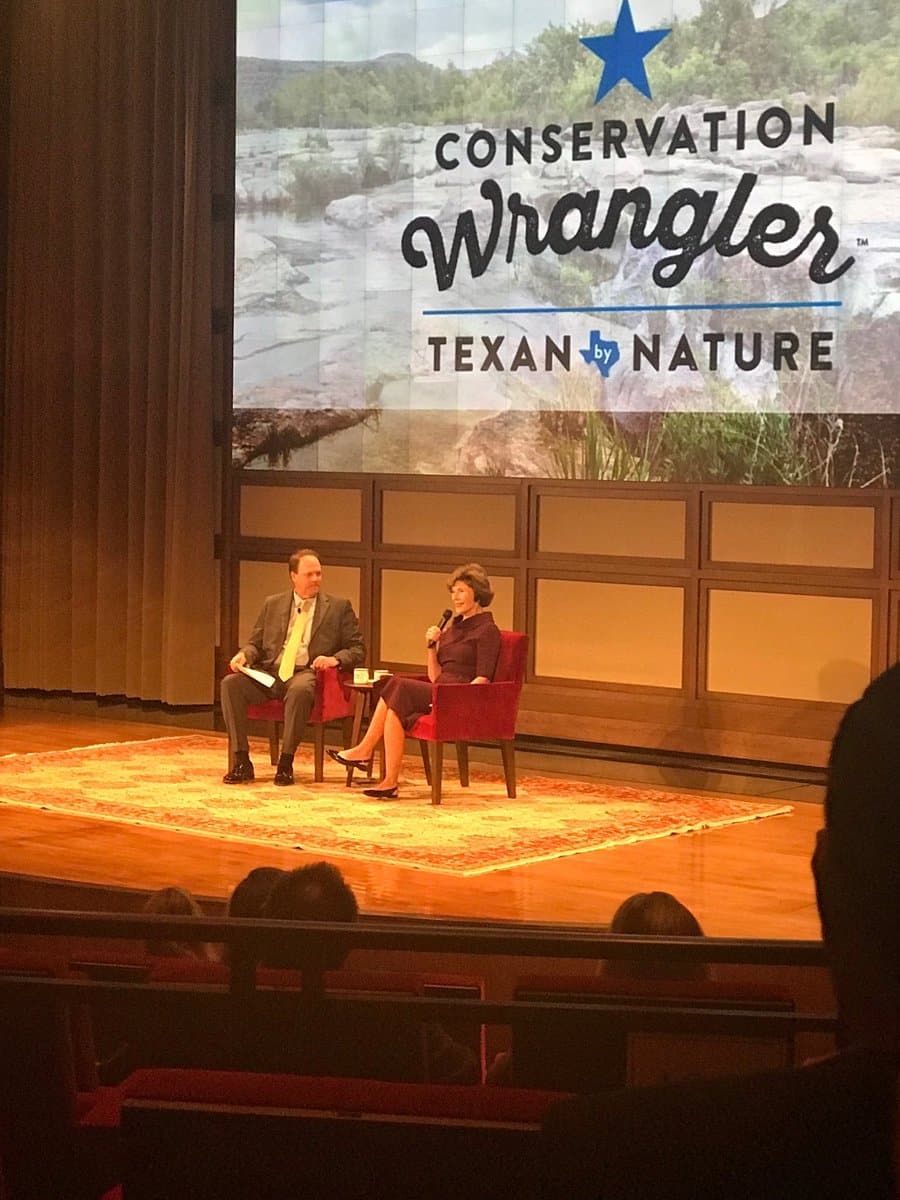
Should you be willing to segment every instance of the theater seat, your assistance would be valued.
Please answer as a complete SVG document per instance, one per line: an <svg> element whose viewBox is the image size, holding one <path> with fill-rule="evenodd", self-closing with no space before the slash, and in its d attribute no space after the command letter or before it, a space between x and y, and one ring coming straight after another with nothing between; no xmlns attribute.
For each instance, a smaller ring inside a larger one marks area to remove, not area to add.
<svg viewBox="0 0 900 1200"><path fill-rule="evenodd" d="M394 1017L386 1027L382 1010L373 1004L351 1012L344 1006L323 1010L302 1008L298 996L302 979L296 970L257 967L256 981L260 991L235 1008L229 997L230 967L225 963L189 958L150 958L140 963L79 962L81 967L104 978L119 978L115 971L128 970L128 978L157 985L184 985L152 997L135 994L130 1005L119 1010L99 1006L95 1016L106 1043L114 1040L120 1049L103 1074L103 1082L115 1084L135 1068L152 1067L294 1071L300 1074L359 1075L388 1080L482 1082L484 1077L484 1031L482 1023L460 1014L441 1026L411 1014L408 1018ZM483 981L472 977L432 973L342 969L325 972L325 997L358 999L397 998L484 998Z"/></svg>
<svg viewBox="0 0 900 1200"><path fill-rule="evenodd" d="M69 972L68 957L62 954L48 953L11 947L0 946L0 974L47 978L54 977L62 978L67 976Z"/></svg>
<svg viewBox="0 0 900 1200"><path fill-rule="evenodd" d="M468 761L468 743L473 742L496 742L500 748L508 797L516 798L516 782L514 741L519 702L526 671L528 640L526 635L511 631L501 631L501 646L497 665L492 682L470 685L435 685L432 690L432 704L429 712L419 717L408 731L410 736L419 740L426 780L431 784L431 801L434 806L441 803L444 742L455 742L461 783L465 788L469 784Z"/></svg>
<svg viewBox="0 0 900 1200"><path fill-rule="evenodd" d="M340 969L324 972L326 995L380 995L403 994L424 998L453 998L479 1000L484 998L484 981L476 977L446 973ZM186 958L178 959L153 959L150 974L152 982L215 985L226 987L229 977L228 964ZM458 1017L443 1024L445 1033L471 1053L477 1065L478 1079L483 1083L485 1071L485 1030L483 1024ZM452 1050L444 1038L426 1037L421 1066L408 1065L415 1074L406 1077L427 1080L441 1077L436 1056L442 1042L445 1050ZM301 986L298 971L257 967L256 979L258 987L295 990ZM365 1061L374 1067L371 1048L360 1051ZM180 1065L186 1065L191 1060L184 1060ZM198 1045L191 1038L190 1045Z"/></svg>
<svg viewBox="0 0 900 1200"><path fill-rule="evenodd" d="M65 991L32 993L12 986L0 993L0 1160L3 1164L3 1186L11 1200L22 1197L67 1195L62 1184L72 1173L76 1154L75 1133L78 1118L91 1105L96 1083L95 1058L90 1022L83 1002L71 1000ZM69 980L73 977L63 956L4 947L0 949L0 980L43 979ZM71 1192L73 1200L95 1195L87 1178L79 1180L79 1192Z"/></svg>
<svg viewBox="0 0 900 1200"><path fill-rule="evenodd" d="M265 1196L267 1200L334 1200L528 1200L536 1195L538 1172L537 1143L541 1118L560 1093L225 1072L159 1070L136 1072L89 1114L85 1123L121 1131L124 1195L129 1200L189 1197L193 1200L225 1200Z"/></svg>
<svg viewBox="0 0 900 1200"><path fill-rule="evenodd" d="M726 1010L748 1014L793 1011L794 1005L789 992L773 986L722 980L627 979L622 977L529 975L518 979L514 992L515 1000L596 1006L598 1013L588 1013L575 1022L548 1014L539 1027L513 1022L513 1082L523 1086L552 1087L581 1092L778 1068L793 1063L793 1037L769 1032L733 1034L653 1031L636 1015L633 1023L604 1022L602 1008L616 1006Z"/></svg>

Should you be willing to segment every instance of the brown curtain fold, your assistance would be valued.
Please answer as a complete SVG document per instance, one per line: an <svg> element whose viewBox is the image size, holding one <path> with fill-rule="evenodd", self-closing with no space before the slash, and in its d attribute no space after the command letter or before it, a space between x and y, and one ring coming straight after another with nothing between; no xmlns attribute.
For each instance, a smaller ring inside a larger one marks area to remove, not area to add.
<svg viewBox="0 0 900 1200"><path fill-rule="evenodd" d="M172 704L209 704L213 700L215 480L212 379L211 30L221 0L30 0L12 7L10 44L9 174L4 433L2 619L6 686L132 697Z"/></svg>

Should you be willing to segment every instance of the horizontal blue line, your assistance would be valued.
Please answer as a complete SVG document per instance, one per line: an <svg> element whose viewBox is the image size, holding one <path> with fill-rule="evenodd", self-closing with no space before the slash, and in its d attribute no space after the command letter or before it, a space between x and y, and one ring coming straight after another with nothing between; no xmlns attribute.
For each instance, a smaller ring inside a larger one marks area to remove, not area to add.
<svg viewBox="0 0 900 1200"><path fill-rule="evenodd" d="M537 307L423 310L421 315L428 316L522 315L529 314L592 313L683 311L741 310L777 310L829 308L841 308L843 301L823 301L791 302L769 302L655 305L593 306L575 307Z"/></svg>

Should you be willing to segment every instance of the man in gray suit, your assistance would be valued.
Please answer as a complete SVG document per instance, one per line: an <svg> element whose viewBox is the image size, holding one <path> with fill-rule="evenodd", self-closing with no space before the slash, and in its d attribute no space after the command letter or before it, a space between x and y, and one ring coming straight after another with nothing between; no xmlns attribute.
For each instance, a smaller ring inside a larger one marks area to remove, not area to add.
<svg viewBox="0 0 900 1200"><path fill-rule="evenodd" d="M333 666L348 670L362 663L366 653L356 616L349 601L321 592L322 568L315 550L299 549L288 560L292 590L267 597L248 641L231 659L232 672L221 683L222 712L229 737L230 766L222 781L231 784L252 782L255 773L249 756L247 732L247 707L276 695L284 699L285 712L282 751L274 781L279 787L293 784L293 757L304 731L314 701L316 672ZM275 676L275 685L271 689L240 671L243 666L259 669Z"/></svg>

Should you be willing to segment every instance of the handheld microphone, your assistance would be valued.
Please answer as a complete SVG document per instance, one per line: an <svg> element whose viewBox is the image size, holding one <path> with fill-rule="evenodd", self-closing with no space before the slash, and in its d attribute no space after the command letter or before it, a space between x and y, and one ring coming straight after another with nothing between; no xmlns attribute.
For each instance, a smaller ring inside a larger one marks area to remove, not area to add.
<svg viewBox="0 0 900 1200"><path fill-rule="evenodd" d="M445 609L442 614L438 627L441 632L453 616L452 609ZM435 647L437 643L434 639L427 642L427 648L431 649Z"/></svg>

